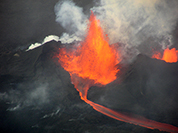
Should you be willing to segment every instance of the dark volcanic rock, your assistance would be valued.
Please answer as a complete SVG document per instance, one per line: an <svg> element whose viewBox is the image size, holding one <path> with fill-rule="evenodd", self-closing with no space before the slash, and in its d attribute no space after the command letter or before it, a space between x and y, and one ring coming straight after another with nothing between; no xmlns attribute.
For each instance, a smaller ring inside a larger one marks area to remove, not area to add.
<svg viewBox="0 0 178 133"><path fill-rule="evenodd" d="M112 83L104 87L91 87L88 96L91 100L113 109L123 112L138 114L150 119L166 123L169 123L178 126L178 112L177 114L178 106L177 108L178 102L178 97L177 99L178 91L178 81L177 83L178 75L178 63L167 63L163 61L155 59L152 59L146 56L142 55L138 55L134 62L128 66L126 73L120 77L123 81L122 83Z"/></svg>
<svg viewBox="0 0 178 133"><path fill-rule="evenodd" d="M157 130L151 130L137 126L118 121L108 117L94 110L80 99L77 91L71 83L69 74L60 66L55 57L61 44L53 41L31 51L25 52L22 51L17 53L19 56L14 56L14 52L7 57L8 59L2 68L6 68L0 78L0 98L1 106L0 110L1 114L0 121L1 122L0 129L5 132L97 132L134 132L132 133L141 132L157 132ZM114 82L104 87L91 87L88 94L89 99L116 110L139 114L163 122L167 122L172 124L176 124L176 115L175 108L170 108L169 111L174 111L174 114L168 115L168 108L162 106L168 104L161 101L154 100L156 93L160 98L160 94L148 90L146 83L150 80L142 76L148 76L150 72L157 68L152 66L160 66L159 70L163 69L167 69L170 65L176 67L177 64L169 64L146 57L140 55L130 67L125 75L125 77L120 83ZM158 119L159 116L159 111L166 116ZM176 99L173 99L175 92L170 94L172 97L172 101ZM164 92L160 93L165 94L165 98L170 100ZM154 67L150 70L145 67ZM157 108L159 101L160 103L159 108ZM151 63L151 66L147 65Z"/></svg>
<svg viewBox="0 0 178 133"><path fill-rule="evenodd" d="M24 50L32 43L41 42L46 36L51 35L61 36L64 30L55 20L54 6L59 0L2 0L0 3L0 86L0 132L5 133L31 133L48 132L61 133L65 132L74 133L116 133L120 132L127 133L155 133L159 130L152 130L115 120L104 115L96 111L90 106L81 100L77 91L71 83L69 73L63 69L54 57L58 50L61 44L53 41L42 46L27 52ZM141 55L139 55L134 62L125 68L120 80L120 74L118 74L118 80L104 87L91 87L88 94L88 98L103 105L119 111L138 114L157 121L169 123L178 126L177 101L177 82L178 76L177 69L178 63L170 64ZM89 16L90 10L96 0L73 0L76 5L82 7L85 14ZM177 32L176 27L174 35L176 45Z"/></svg>

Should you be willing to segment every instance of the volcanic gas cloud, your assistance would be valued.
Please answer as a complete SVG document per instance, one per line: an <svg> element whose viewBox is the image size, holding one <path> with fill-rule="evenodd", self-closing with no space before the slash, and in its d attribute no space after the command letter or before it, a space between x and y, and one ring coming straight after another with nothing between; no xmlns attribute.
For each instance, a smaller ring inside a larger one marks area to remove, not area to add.
<svg viewBox="0 0 178 133"><path fill-rule="evenodd" d="M92 12L90 16L87 35L84 41L79 44L81 45L73 45L73 47L69 49L65 48L59 48L60 53L58 54L59 62L64 69L69 72L72 82L79 93L82 100L89 104L96 110L114 119L122 121L152 129L158 129L161 131L178 132L178 128L168 124L162 123L147 119L143 117L134 115L128 116L93 102L87 99L87 93L89 88L94 85L105 85L113 81L117 78L116 75L120 70L117 68L117 64L119 64L120 60L120 56L113 46L108 44L108 38L104 34L99 22Z"/></svg>

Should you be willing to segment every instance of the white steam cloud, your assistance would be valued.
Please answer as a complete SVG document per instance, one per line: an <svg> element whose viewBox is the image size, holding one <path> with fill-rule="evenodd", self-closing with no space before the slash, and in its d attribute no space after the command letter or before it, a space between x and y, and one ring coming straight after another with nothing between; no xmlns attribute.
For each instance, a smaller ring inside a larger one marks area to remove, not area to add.
<svg viewBox="0 0 178 133"><path fill-rule="evenodd" d="M55 35L50 35L46 37L45 37L42 43L39 43L31 44L27 50L25 51L28 51L34 49L43 45L44 44L53 40L57 42L60 41L59 37Z"/></svg>
<svg viewBox="0 0 178 133"><path fill-rule="evenodd" d="M166 41L170 43L170 39L171 39L170 35L172 30L173 30L175 25L178 18L178 2L176 2L176 0L167 1L167 0L132 0L109 0L111 1L105 0L101 0L101 6L97 7L93 7L93 11L98 14L98 18L102 21L102 25L106 30L111 42L109 43L114 43L121 42L127 44L132 47L133 46L137 46L143 43L143 42L151 37L158 39L162 41L161 43L163 46L163 42Z"/></svg>
<svg viewBox="0 0 178 133"><path fill-rule="evenodd" d="M83 10L82 8L77 6L71 1L65 1L63 2L58 2L55 6L56 21L61 24L62 27L65 28L68 33L64 33L61 37L62 43L70 43L74 41L81 41L82 39L85 35L86 30L88 21L87 18L88 17L84 15Z"/></svg>
<svg viewBox="0 0 178 133"><path fill-rule="evenodd" d="M172 37L171 35L174 28L178 19L178 0L172 0L171 1L165 0L131 0L100 0L100 6L93 7L91 9L95 14L100 21L102 27L107 35L108 35L110 40L110 44L117 43L124 43L124 48L125 53L129 51L132 53L138 54L140 52L137 47L141 46L148 47L145 45L155 45L153 44L148 44L147 41L153 39L156 45L160 45L164 50L167 46L172 45ZM64 43L68 42L70 43L74 40L82 40L82 37L84 37L86 30L88 21L86 15L84 15L82 8L77 6L71 1L64 1L62 2L58 2L55 7L56 21L61 24L61 25L66 31L60 39L65 40Z"/></svg>

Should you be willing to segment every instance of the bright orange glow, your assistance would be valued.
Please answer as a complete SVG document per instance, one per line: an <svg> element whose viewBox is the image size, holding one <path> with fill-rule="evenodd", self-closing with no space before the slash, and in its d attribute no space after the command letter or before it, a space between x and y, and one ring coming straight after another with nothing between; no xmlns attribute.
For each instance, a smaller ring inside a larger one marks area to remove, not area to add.
<svg viewBox="0 0 178 133"><path fill-rule="evenodd" d="M153 58L157 58L155 59L161 60L161 53L157 52L151 57Z"/></svg>
<svg viewBox="0 0 178 133"><path fill-rule="evenodd" d="M168 48L166 49L165 49L162 60L166 61L167 62L174 63L172 62L177 62L178 60L177 56L178 50L176 51L175 47L174 49L173 47L170 51L169 48Z"/></svg>
<svg viewBox="0 0 178 133"><path fill-rule="evenodd" d="M113 46L112 47L108 44L108 40L104 35L102 29L99 24L99 22L96 18L92 12L90 18L90 23L88 28L88 32L85 41L80 44L82 45L77 46L73 46L72 49L60 48L60 54L58 55L59 61L59 62L64 69L70 73L71 79L72 82L79 93L82 100L83 100L90 105L97 111L114 119L122 121L152 129L158 129L162 131L166 131L171 132L178 131L178 128L171 125L157 122L138 116L136 117L127 116L121 113L112 110L108 108L101 105L95 103L87 99L87 93L89 88L93 85L105 85L113 81L117 78L116 75L119 70L116 66L119 62L120 58L120 56L115 50Z"/></svg>
<svg viewBox="0 0 178 133"><path fill-rule="evenodd" d="M95 18L94 14L91 14L90 21L90 25L89 27L87 36L84 42L81 43L81 46L77 47L73 52L67 53L65 49L60 49L61 53L59 57L62 67L71 74L75 74L79 77L80 77L84 79L89 79L94 81L94 83L98 83L104 85L108 84L116 79L116 73L119 71L116 66L119 62L117 59L118 59L118 57L114 48L111 48L107 41L106 37L105 37L101 28L99 25L99 21Z"/></svg>
<svg viewBox="0 0 178 133"><path fill-rule="evenodd" d="M161 60L165 60L164 61L169 63L173 63L178 61L178 50L177 50L174 48L170 49L168 48L164 50L163 56L161 59L161 54L157 52L151 57L154 58Z"/></svg>

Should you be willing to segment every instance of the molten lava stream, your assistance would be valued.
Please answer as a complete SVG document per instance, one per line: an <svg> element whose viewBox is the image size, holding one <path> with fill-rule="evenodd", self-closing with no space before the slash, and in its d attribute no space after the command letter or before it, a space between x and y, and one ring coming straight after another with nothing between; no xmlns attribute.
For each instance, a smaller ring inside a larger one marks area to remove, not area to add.
<svg viewBox="0 0 178 133"><path fill-rule="evenodd" d="M119 54L117 54L116 50L108 44L108 39L105 37L101 28L99 25L99 19L98 21L92 12L90 18L90 23L88 27L88 31L87 36L84 42L82 42L80 46L77 47L72 50L70 49L68 53L66 48L62 48L58 50L60 50L60 54L58 55L59 61L59 62L64 69L70 73L71 79L72 82L79 93L82 100L83 100L90 105L97 111L114 119L133 124L138 125L151 129L158 129L161 131L174 132L178 132L178 128L174 126L167 124L162 123L147 119L143 117L138 116L134 117L128 116L124 114L120 113L108 108L93 102L87 99L87 94L89 87L93 86L94 85L105 85L115 80L116 79L116 75L119 70L116 66L119 62Z"/></svg>
<svg viewBox="0 0 178 133"><path fill-rule="evenodd" d="M120 113L108 108L93 102L87 99L84 100L84 101L92 106L96 111L100 112L105 115L117 120L125 122L132 124L138 125L144 127L151 129L159 129L161 131L165 131L174 133L178 132L178 128L174 126L167 124L158 122L144 118L144 117L134 115L136 116L134 117L128 116L121 113Z"/></svg>

